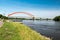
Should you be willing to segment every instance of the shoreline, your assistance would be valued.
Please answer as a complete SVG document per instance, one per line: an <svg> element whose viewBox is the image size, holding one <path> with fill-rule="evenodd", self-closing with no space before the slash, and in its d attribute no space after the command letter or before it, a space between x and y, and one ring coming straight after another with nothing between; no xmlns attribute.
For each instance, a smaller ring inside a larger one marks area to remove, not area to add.
<svg viewBox="0 0 60 40"><path fill-rule="evenodd" d="M6 33L6 31L8 31L7 33L9 32L10 29L10 33L12 33L10 34L11 38L8 39L14 40L12 39L13 38L11 34L13 34L14 35L14 39L17 37L14 34L16 34L19 40L20 39L20 40L52 40L49 38L40 34L40 33L37 33L36 31L33 30L21 22L5 22L3 25L2 28L0 28L0 30L3 33L4 36L4 33ZM2 30L4 30L4 33L3 32ZM16 33L14 33L16 31ZM7 35L7 34L5 34L5 35ZM5 36L8 37L8 36ZM5 28L3 29L3 28ZM4 29L5 29L5 30ZM14 33L14 34L13 34ZM19 37L18 36L19 36ZM3 38L3 37L2 37ZM5 39L5 38L4 38ZM17 40L17 39L16 40Z"/></svg>

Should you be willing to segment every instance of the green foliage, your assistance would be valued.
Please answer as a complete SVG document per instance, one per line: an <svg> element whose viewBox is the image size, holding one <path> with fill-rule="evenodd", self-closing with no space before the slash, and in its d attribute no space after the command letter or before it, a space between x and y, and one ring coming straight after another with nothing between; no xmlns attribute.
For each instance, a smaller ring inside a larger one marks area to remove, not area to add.
<svg viewBox="0 0 60 40"><path fill-rule="evenodd" d="M8 17L4 16L2 16L2 19L8 19Z"/></svg>
<svg viewBox="0 0 60 40"><path fill-rule="evenodd" d="M4 16L1 14L0 13L0 18L3 19L8 19L8 17Z"/></svg>
<svg viewBox="0 0 60 40"><path fill-rule="evenodd" d="M57 16L52 20L56 21L60 21L60 16Z"/></svg>
<svg viewBox="0 0 60 40"><path fill-rule="evenodd" d="M0 15L0 19L2 17L1 13Z"/></svg>

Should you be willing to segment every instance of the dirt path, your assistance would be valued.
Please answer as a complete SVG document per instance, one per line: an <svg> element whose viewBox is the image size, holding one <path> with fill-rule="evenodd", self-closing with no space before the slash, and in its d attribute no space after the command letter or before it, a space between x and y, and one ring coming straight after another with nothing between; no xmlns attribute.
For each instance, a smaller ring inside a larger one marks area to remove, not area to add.
<svg viewBox="0 0 60 40"><path fill-rule="evenodd" d="M0 29L2 27L3 23L3 21L0 21Z"/></svg>

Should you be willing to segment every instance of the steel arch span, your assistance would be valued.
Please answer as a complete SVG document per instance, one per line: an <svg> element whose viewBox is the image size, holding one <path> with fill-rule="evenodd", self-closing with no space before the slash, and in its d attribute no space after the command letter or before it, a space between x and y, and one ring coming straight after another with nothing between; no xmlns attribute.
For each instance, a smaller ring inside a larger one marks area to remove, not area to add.
<svg viewBox="0 0 60 40"><path fill-rule="evenodd" d="M31 16L29 17L33 17L35 16L30 13L26 12L12 12L14 13L8 14L8 17L15 14L25 14Z"/></svg>

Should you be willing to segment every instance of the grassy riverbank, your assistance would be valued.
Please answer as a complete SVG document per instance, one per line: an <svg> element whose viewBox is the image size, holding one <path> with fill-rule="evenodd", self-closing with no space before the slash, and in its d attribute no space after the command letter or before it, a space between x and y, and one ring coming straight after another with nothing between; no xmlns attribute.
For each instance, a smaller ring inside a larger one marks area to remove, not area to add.
<svg viewBox="0 0 60 40"><path fill-rule="evenodd" d="M0 40L50 40L50 39L44 36L43 36L40 34L34 31L28 27L23 24L21 24L17 22L4 22L3 26L0 28Z"/></svg>

